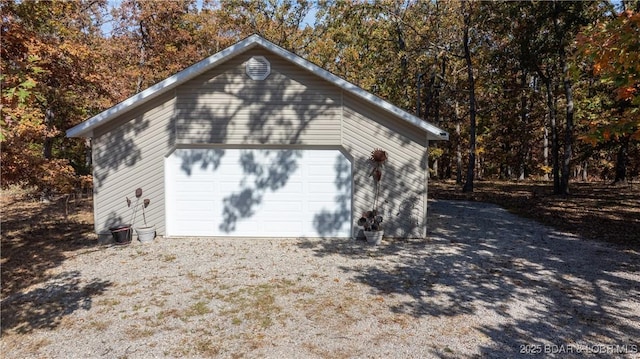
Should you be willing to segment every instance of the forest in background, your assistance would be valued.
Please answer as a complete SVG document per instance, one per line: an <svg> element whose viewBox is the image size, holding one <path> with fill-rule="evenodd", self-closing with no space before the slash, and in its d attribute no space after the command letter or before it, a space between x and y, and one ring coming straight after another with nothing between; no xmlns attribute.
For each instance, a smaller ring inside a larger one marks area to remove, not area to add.
<svg viewBox="0 0 640 359"><path fill-rule="evenodd" d="M116 3L104 0L58 1L1 1L1 37L1 185L28 187L43 193L68 193L91 185L90 141L64 137L64 131L179 71L255 33L423 119L450 132L451 141L431 143L429 167L432 178L455 179L465 191L472 191L476 179L541 180L552 182L555 194L569 194L572 181L626 182L638 176L640 166L640 1L575 1L505 2L459 1L406 1L200 0L160 1L124 0Z"/></svg>

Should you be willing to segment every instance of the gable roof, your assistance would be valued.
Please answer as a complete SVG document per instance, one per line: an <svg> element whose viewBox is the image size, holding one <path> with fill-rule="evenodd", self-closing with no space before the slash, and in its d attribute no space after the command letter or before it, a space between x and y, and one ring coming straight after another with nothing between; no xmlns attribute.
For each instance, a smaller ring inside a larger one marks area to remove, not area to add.
<svg viewBox="0 0 640 359"><path fill-rule="evenodd" d="M411 124L425 131L429 140L448 140L449 134L445 131L407 112L347 81L257 35L252 35L247 38L187 68L133 96L87 120L65 131L67 137L91 137L95 128L108 122L122 114L135 108L165 93L207 71L235 56L255 47L259 46L275 54L280 56L379 108L386 111Z"/></svg>

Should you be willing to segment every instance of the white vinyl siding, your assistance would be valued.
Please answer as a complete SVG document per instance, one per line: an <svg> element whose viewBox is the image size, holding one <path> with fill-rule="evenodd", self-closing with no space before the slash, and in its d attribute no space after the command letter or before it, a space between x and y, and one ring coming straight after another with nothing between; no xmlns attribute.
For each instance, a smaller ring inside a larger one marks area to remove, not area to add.
<svg viewBox="0 0 640 359"><path fill-rule="evenodd" d="M339 89L316 77L265 51L250 51L186 83L177 90L177 114L175 128L178 144L224 143L229 144L267 144L337 145L340 141L340 93ZM271 62L271 73L265 81L254 81L245 74L244 62L256 55L263 56Z"/></svg>
<svg viewBox="0 0 640 359"><path fill-rule="evenodd" d="M378 204L378 209L384 217L385 236L396 237L423 237L424 215L424 198L426 194L425 179L426 146L400 134L401 130L396 128L392 118L379 114L375 116L368 114L361 101L349 96L345 96L343 122L343 144L346 150L353 155L355 168L353 198L354 218L357 219L364 211L373 209L374 193L374 181L369 175L372 167L368 160L372 149L379 148L387 152L389 159L383 170Z"/></svg>
<svg viewBox="0 0 640 359"><path fill-rule="evenodd" d="M96 129L92 142L94 170L94 212L96 228L99 233L108 233L108 228L116 224L129 224L132 212L126 205L126 197L134 199L135 188L143 188L143 198L148 198L151 202L146 211L147 224L156 226L158 233L164 233L164 157L172 146L170 136L167 135L174 109L175 100L171 94L167 94L135 111L126 114L116 121L109 123L109 126ZM142 226L144 220L140 209L136 215L135 226Z"/></svg>

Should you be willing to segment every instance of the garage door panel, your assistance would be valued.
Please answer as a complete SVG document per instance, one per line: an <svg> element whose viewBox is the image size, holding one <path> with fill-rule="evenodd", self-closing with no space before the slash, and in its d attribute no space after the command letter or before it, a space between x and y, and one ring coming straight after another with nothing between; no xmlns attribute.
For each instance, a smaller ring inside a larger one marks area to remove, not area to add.
<svg viewBox="0 0 640 359"><path fill-rule="evenodd" d="M333 191L336 185L336 177L334 176L330 176L322 175L324 176L313 175L309 175L309 176L306 182L310 185L326 185L330 186Z"/></svg>
<svg viewBox="0 0 640 359"><path fill-rule="evenodd" d="M216 188L212 186L199 186L199 183L180 183L175 187L179 187L175 191L176 194L183 198L192 199L205 198L212 195L216 192Z"/></svg>
<svg viewBox="0 0 640 359"><path fill-rule="evenodd" d="M335 195L335 189L336 185L332 183L312 182L313 183L309 183L309 186L308 193L314 194Z"/></svg>
<svg viewBox="0 0 640 359"><path fill-rule="evenodd" d="M303 225L300 222L282 221L280 222L271 222L265 223L261 228L261 233L279 233L277 237L297 237L302 229ZM261 234L255 236L262 236Z"/></svg>
<svg viewBox="0 0 640 359"><path fill-rule="evenodd" d="M209 169L203 169L195 168L187 173L182 171L175 173L175 178L179 181L196 181L198 180L203 181L207 181L209 178L211 173L216 171Z"/></svg>
<svg viewBox="0 0 640 359"><path fill-rule="evenodd" d="M262 206L262 211L261 216L268 213L273 214L273 218L277 219L280 214L288 213L287 214L300 212L304 210L304 204L299 201L273 200L272 200Z"/></svg>
<svg viewBox="0 0 640 359"><path fill-rule="evenodd" d="M219 152L216 165L203 166L197 162L199 158L210 158L208 149L178 149L166 159L167 235L288 237L293 236L332 236L349 237L351 226L349 216L338 215L351 212L350 164L341 152L336 150L251 150L229 149ZM344 218L344 223L319 227L319 218ZM343 172L349 168L349 173L339 173L338 169ZM338 186L336 182L349 184Z"/></svg>
<svg viewBox="0 0 640 359"><path fill-rule="evenodd" d="M237 163L225 163L224 165L219 167L215 172L222 178L229 180L236 180L247 174L242 168L238 168Z"/></svg>
<svg viewBox="0 0 640 359"><path fill-rule="evenodd" d="M194 184L179 184L182 188L174 192L176 195L176 203L181 201L188 202L192 202L201 200L206 202L210 196L215 195L216 191L214 188L199 188L195 182Z"/></svg>
<svg viewBox="0 0 640 359"><path fill-rule="evenodd" d="M182 236L206 236L214 229L212 223L196 219L191 220L184 220L183 223L180 234L175 234Z"/></svg>
<svg viewBox="0 0 640 359"><path fill-rule="evenodd" d="M287 183L285 187L278 188L277 191L278 196L285 194L289 194L296 195L303 193L303 185L301 182L297 183L289 183L291 182Z"/></svg>
<svg viewBox="0 0 640 359"><path fill-rule="evenodd" d="M216 207L212 201L201 200L195 201L188 201L180 200L175 202L175 208L178 216L185 213L204 213L213 214L215 211L215 207Z"/></svg>
<svg viewBox="0 0 640 359"><path fill-rule="evenodd" d="M188 228L193 223L200 223L207 228L211 228L213 226L213 222L210 220L214 217L201 213L194 213L184 212L176 216L175 220L180 222L182 224L189 224Z"/></svg>
<svg viewBox="0 0 640 359"><path fill-rule="evenodd" d="M206 236L221 236L236 235L241 228L242 234L237 236L259 236L260 223L253 220L241 219L236 221L230 222L223 222L213 226L215 234L206 234Z"/></svg>
<svg viewBox="0 0 640 359"><path fill-rule="evenodd" d="M325 166L313 165L308 168L308 174L315 177L323 177L332 179L336 178L333 175L335 171L335 170L334 166Z"/></svg>
<svg viewBox="0 0 640 359"><path fill-rule="evenodd" d="M307 205L311 208L315 209L316 212L319 211L324 208L327 209L334 207L336 202L332 200L329 200L325 197L319 195L315 197L309 197Z"/></svg>
<svg viewBox="0 0 640 359"><path fill-rule="evenodd" d="M229 194L233 193L237 193L237 194L241 193L245 190L251 190L251 188L245 185L239 184L237 180L230 180L226 179L223 181L218 182L216 188L216 192Z"/></svg>

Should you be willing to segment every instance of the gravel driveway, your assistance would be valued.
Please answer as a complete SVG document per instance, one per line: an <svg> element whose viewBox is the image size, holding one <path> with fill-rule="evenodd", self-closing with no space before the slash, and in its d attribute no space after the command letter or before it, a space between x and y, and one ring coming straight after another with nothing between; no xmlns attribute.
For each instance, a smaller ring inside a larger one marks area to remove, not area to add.
<svg viewBox="0 0 640 359"><path fill-rule="evenodd" d="M431 201L428 240L385 241L376 248L360 242L340 240L193 239L157 239L151 244L132 243L128 246L97 246L75 253L51 272L52 279L2 301L2 358L159 358L163 357L374 358L420 358L609 357L640 358L640 253L573 237L512 215L497 206L475 202Z"/></svg>

